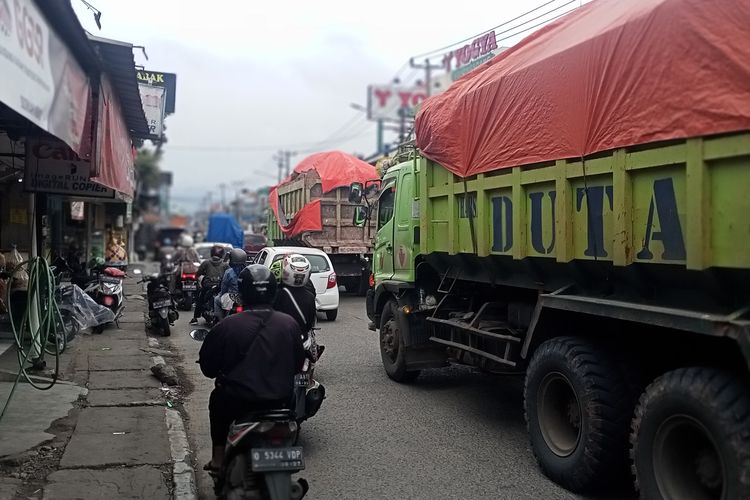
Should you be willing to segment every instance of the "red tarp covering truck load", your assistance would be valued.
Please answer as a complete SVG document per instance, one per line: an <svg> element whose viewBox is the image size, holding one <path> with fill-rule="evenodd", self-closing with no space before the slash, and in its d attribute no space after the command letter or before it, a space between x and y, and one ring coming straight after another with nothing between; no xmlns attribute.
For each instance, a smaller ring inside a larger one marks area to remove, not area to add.
<svg viewBox="0 0 750 500"><path fill-rule="evenodd" d="M750 129L750 0L595 0L534 33L452 85L445 93L426 100L416 119L416 143L425 156L463 177L501 168L565 158L577 158L601 151L645 143Z"/></svg>
<svg viewBox="0 0 750 500"><path fill-rule="evenodd" d="M283 233L288 236L295 236L305 232L322 230L320 200L310 201L289 220L279 214L277 188L296 178L300 174L314 169L321 180L323 195L339 187L347 186L353 182L359 182L364 183L369 180L377 179L378 175L375 168L367 163L351 155L338 151L332 151L313 154L302 160L294 169L292 174L269 192L269 203Z"/></svg>

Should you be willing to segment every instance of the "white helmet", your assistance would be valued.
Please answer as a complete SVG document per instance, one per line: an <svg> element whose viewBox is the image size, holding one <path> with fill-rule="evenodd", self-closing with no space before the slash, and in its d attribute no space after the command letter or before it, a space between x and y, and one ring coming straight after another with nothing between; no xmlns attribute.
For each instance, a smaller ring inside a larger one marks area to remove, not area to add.
<svg viewBox="0 0 750 500"><path fill-rule="evenodd" d="M311 272L311 265L307 258L299 254L292 254L284 257L282 268L282 281L286 286L295 287L301 287L306 285L309 280Z"/></svg>
<svg viewBox="0 0 750 500"><path fill-rule="evenodd" d="M186 248L194 246L193 245L193 239L190 235L183 233L180 237L179 241L179 245Z"/></svg>

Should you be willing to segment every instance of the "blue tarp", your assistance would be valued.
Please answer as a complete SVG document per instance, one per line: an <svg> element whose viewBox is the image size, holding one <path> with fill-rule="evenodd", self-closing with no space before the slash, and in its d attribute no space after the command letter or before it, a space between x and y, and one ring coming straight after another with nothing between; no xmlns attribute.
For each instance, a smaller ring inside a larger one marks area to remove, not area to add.
<svg viewBox="0 0 750 500"><path fill-rule="evenodd" d="M232 245L236 248L243 248L244 238L243 230L236 220L233 215L226 213L216 213L209 216L208 229L206 237L206 241L211 242L228 243Z"/></svg>

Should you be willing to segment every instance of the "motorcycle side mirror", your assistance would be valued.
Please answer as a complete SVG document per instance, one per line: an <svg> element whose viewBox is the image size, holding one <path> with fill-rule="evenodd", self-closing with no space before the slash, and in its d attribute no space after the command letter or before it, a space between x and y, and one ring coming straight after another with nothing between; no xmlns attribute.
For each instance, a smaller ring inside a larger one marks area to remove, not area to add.
<svg viewBox="0 0 750 500"><path fill-rule="evenodd" d="M365 227L367 219L369 215L369 211L367 207L360 205L354 207L354 210L352 222L354 226L359 227Z"/></svg>
<svg viewBox="0 0 750 500"><path fill-rule="evenodd" d="M362 199L364 187L362 183L356 182L350 183L349 201L350 203L357 204L361 203L361 199Z"/></svg>
<svg viewBox="0 0 750 500"><path fill-rule="evenodd" d="M209 330L200 328L198 329L192 330L190 333L191 338L195 340L200 342L204 341L208 334L209 334Z"/></svg>

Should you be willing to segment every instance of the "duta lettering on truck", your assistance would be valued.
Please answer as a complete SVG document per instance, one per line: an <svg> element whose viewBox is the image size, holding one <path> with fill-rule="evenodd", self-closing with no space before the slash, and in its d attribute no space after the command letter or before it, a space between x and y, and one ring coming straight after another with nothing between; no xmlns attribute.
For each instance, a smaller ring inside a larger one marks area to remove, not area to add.
<svg viewBox="0 0 750 500"><path fill-rule="evenodd" d="M426 99L416 119L416 149L404 149L383 176L377 195L364 196L362 185L351 185L353 201L376 201L372 286L367 295L367 313L378 340L385 372L401 384L416 380L422 370L459 362L493 373L525 376L524 407L531 447L542 470L553 480L576 492L600 491L629 480L646 499L750 498L750 133L750 2L726 0L718 4L688 0L640 0L625 2L600 0L576 9L460 79L443 94ZM356 218L369 213L363 206Z"/></svg>

